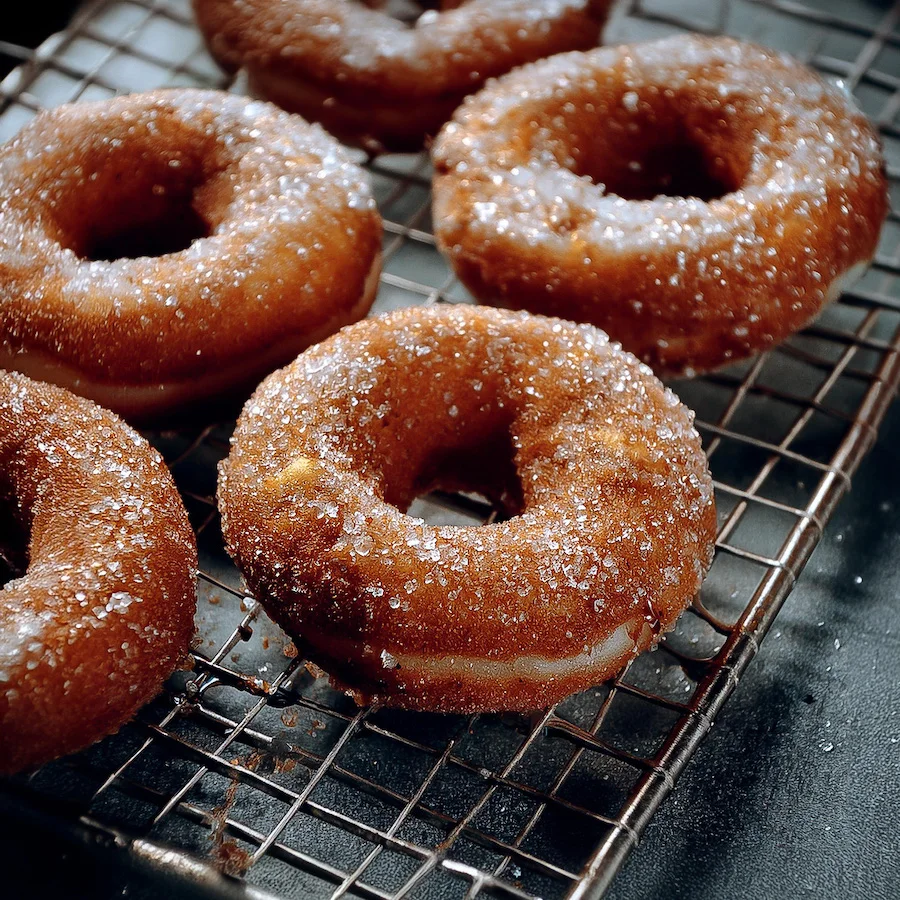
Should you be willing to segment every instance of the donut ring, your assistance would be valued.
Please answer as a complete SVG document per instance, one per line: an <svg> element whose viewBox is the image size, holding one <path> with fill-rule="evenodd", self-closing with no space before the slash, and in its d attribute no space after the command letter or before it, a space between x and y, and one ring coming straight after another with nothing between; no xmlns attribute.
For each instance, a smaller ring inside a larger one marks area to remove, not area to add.
<svg viewBox="0 0 900 900"><path fill-rule="evenodd" d="M716 520L710 474L690 412L640 364L595 328L541 317L465 306L407 309L348 327L264 381L239 418L230 454L220 470L219 501L227 547L263 606L337 681L363 700L407 708L458 712L538 709L608 677L670 627L694 595L711 562ZM436 486L479 490L513 516L506 521L472 528L434 527L402 512L418 494Z"/></svg>
<svg viewBox="0 0 900 900"><path fill-rule="evenodd" d="M17 373L0 373L0 773L9 774L83 748L120 727L159 691L165 679L186 659L194 628L196 556L193 532L168 470L143 438L110 413L59 388L35 382ZM7 575L19 576L3 585Z"/></svg>
<svg viewBox="0 0 900 900"><path fill-rule="evenodd" d="M807 324L872 258L887 208L887 184L877 135L847 96L786 55L726 38L680 36L653 42L563 55L515 71L467 101L435 143L434 218L438 243L465 285L482 302L564 317L597 325L660 373L694 374L766 349Z"/></svg>
<svg viewBox="0 0 900 900"><path fill-rule="evenodd" d="M190 409L207 413L210 397L239 394L242 401L260 378L311 344L366 313L374 297L380 265L381 225L363 173L323 131L266 104L213 91L169 90L61 107L39 115L0 151L0 365L61 385L133 419L154 420Z"/></svg>
<svg viewBox="0 0 900 900"><path fill-rule="evenodd" d="M611 0L445 0L410 24L358 2L321 0L193 0L196 17L212 55L226 71L246 69L252 91L323 125L333 134L371 150L415 150L448 119L466 95L480 87L488 77L500 75L514 67L554 53L597 46Z"/></svg>

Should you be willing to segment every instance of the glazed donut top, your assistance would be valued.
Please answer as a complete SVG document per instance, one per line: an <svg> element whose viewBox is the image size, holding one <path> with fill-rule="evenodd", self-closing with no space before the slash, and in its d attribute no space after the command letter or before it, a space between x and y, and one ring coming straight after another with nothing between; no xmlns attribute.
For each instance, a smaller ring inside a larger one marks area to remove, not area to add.
<svg viewBox="0 0 900 900"><path fill-rule="evenodd" d="M775 277L786 258L802 275L799 283L787 286L783 302L787 305L828 286L855 263L869 259L887 208L883 162L876 134L846 94L788 56L730 39L684 35L652 42L564 54L516 70L468 99L440 134L433 153L441 197L437 207L444 245L453 248L457 229L467 229L497 250L500 245L536 247L591 268L591 247L619 253L622 270L676 285L712 278L738 285ZM685 185L684 196L669 196L665 175L678 176L678 153L693 153L703 184ZM704 296L690 294L685 303L703 308ZM550 293L556 287L552 274L546 286Z"/></svg>
<svg viewBox="0 0 900 900"><path fill-rule="evenodd" d="M462 3L442 2L442 11L428 10L411 26L379 10L348 0L193 0L198 22L210 38L213 55L230 68L265 66L289 77L304 77L331 86L336 80L342 87L410 97L452 94L473 90L487 79L513 67L558 51L595 46L611 0L470 0Z"/></svg>
<svg viewBox="0 0 900 900"><path fill-rule="evenodd" d="M712 484L691 413L649 371L595 328L532 315L462 305L402 310L354 324L301 355L293 364L267 378L244 408L218 485L224 535L249 582L279 621L303 632L305 625L356 640L374 628L383 648L449 657L487 647L493 660L580 654L630 617L673 620L697 588L710 562L714 521ZM404 513L413 499L436 485L482 491L513 514L508 520L474 528L434 527Z"/></svg>
<svg viewBox="0 0 900 900"><path fill-rule="evenodd" d="M322 129L267 104L219 92L178 89L59 107L39 115L0 151L0 337L11 353L38 351L92 379L138 385L187 380L232 364L248 347L260 354L284 335L271 327L273 317L302 332L320 321L323 309L342 305L341 287L327 261L336 255L349 276L360 266L358 293L381 241L380 221L363 172ZM168 241L191 218L207 233L177 251L131 257L125 242ZM305 272L301 291L284 275Z"/></svg>

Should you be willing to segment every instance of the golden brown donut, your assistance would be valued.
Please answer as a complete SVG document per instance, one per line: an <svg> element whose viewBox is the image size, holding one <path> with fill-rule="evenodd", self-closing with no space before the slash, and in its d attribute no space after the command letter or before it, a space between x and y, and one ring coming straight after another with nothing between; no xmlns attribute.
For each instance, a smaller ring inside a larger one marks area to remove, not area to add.
<svg viewBox="0 0 900 900"><path fill-rule="evenodd" d="M0 365L64 386L133 419L158 419L189 408L207 413L210 399L222 394L246 396L259 379L309 345L365 314L374 298L380 266L381 225L363 173L324 132L267 104L212 91L169 90L63 107L39 115L0 151Z"/></svg>
<svg viewBox="0 0 900 900"><path fill-rule="evenodd" d="M219 499L226 545L256 596L287 632L303 640L312 658L358 698L406 708L461 712L537 709L613 675L630 657L652 645L690 602L711 562L716 521L710 476L691 412L642 365L595 328L537 316L466 306L406 309L347 327L264 381L239 418L230 455L220 468ZM403 512L417 495L435 487L480 491L512 517L483 527L434 527Z"/></svg>
<svg viewBox="0 0 900 900"><path fill-rule="evenodd" d="M564 55L515 71L467 101L435 143L434 218L438 243L469 290L482 302L560 316L597 325L659 372L694 374L768 348L808 323L872 259L887 206L884 168L877 136L847 95L786 55L730 39L684 35L653 42Z"/></svg>
<svg viewBox="0 0 900 900"><path fill-rule="evenodd" d="M0 372L0 773L10 774L80 749L116 730L159 691L165 679L187 658L195 608L196 547L186 513L166 466L144 439L114 415L62 389L33 381L17 373Z"/></svg>
<svg viewBox="0 0 900 900"><path fill-rule="evenodd" d="M505 73L514 67L554 53L597 46L611 0L471 0L425 4L405 3L411 21L401 21L387 13L392 4L369 4L386 8L373 9L352 0L194 0L195 15L213 56L229 72L244 67L254 92L323 125L344 140L362 144L371 150L418 150L426 136L435 134L467 94L479 88L487 78Z"/></svg>

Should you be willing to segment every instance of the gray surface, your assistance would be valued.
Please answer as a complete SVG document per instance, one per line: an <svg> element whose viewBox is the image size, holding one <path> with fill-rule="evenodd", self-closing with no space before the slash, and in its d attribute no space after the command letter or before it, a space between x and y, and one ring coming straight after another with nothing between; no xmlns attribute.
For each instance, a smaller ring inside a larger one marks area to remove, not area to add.
<svg viewBox="0 0 900 900"><path fill-rule="evenodd" d="M768 898L785 894L834 898L895 898L900 896L900 844L896 821L900 808L900 476L897 465L900 436L900 405L895 403L882 429L879 441L864 463L766 641L673 794L659 812L609 894L611 899Z"/></svg>

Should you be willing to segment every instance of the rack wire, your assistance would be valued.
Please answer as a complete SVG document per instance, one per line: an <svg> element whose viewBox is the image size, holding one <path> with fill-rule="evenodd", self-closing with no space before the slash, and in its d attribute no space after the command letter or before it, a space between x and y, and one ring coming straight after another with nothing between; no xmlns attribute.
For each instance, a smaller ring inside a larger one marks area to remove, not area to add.
<svg viewBox="0 0 900 900"><path fill-rule="evenodd" d="M900 378L900 216L891 212L871 271L804 332L767 354L698 380L672 385L696 411L716 485L720 521L715 562L701 594L657 652L639 657L616 679L532 716L441 716L357 708L324 679L245 591L222 546L214 500L215 466L228 450L229 425L150 436L166 457L189 509L200 547L198 635L193 670L175 675L164 693L117 735L81 754L2 787L31 803L47 802L71 833L112 836L129 857L151 871L168 873L223 897L473 898L477 896L595 898L602 895L752 660L875 434ZM900 7L824 2L812 7L790 0L646 0L620 5L607 31L607 41L642 39L685 29L746 37L791 51L829 77L841 79L882 133L896 206L900 166ZM0 85L0 138L8 138L41 107L161 86L230 86L207 56L192 22L188 0L93 0L82 7L68 27L33 51L2 45L23 61ZM384 270L374 313L409 304L472 302L436 251L429 218L429 167L427 155L361 158L369 169L384 222ZM434 495L418 500L415 512L433 521L473 525L491 512L471 496Z"/></svg>

